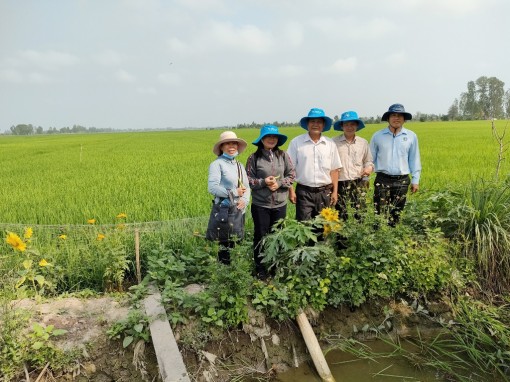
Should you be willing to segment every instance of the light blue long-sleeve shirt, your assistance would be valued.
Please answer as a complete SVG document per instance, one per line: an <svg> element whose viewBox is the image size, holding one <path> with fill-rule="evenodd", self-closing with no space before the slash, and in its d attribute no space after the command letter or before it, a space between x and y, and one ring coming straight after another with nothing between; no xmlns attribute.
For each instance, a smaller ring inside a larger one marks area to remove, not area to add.
<svg viewBox="0 0 510 382"><path fill-rule="evenodd" d="M411 184L419 184L420 176L422 168L421 163L418 141L416 134L410 130L403 127L395 137L388 127L378 131L372 136L370 143L370 147L374 161L375 169L376 172L382 172L389 175L404 175L411 174Z"/></svg>
<svg viewBox="0 0 510 382"><path fill-rule="evenodd" d="M239 178L238 173L237 160L227 158L223 156L220 156L210 164L208 178L208 192L215 196L215 202L218 202L218 198L227 198L229 190L233 193L235 202L239 197L236 192ZM239 161L241 170L241 179L243 184L246 188L246 190L242 197L245 201L245 205L248 206L250 199L251 192L247 175L244 167ZM246 208L242 211L245 212Z"/></svg>

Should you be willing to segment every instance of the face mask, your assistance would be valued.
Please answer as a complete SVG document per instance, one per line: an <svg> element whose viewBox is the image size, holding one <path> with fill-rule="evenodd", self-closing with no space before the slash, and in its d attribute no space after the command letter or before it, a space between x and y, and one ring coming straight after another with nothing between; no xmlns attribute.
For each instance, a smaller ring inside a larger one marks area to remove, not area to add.
<svg viewBox="0 0 510 382"><path fill-rule="evenodd" d="M223 152L222 156L227 158L231 160L238 156L238 152L235 153L235 154L231 156L231 155L224 153Z"/></svg>

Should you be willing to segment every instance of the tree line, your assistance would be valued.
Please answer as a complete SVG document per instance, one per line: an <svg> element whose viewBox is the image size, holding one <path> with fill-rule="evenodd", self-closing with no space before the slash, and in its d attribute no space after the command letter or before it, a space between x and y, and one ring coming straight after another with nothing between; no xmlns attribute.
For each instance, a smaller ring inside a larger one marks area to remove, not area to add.
<svg viewBox="0 0 510 382"><path fill-rule="evenodd" d="M501 119L510 118L510 89L504 90L505 83L495 77L480 76L477 80L468 82L466 91L460 94L449 108L447 114L430 114L419 112L414 113L413 120L421 122L432 121L466 120ZM45 131L41 126L35 126L31 124L19 124L11 127L5 134L20 135L50 134L95 133L108 132L133 131L174 130L170 127L158 129L120 130L109 128L86 127L79 125L59 128L51 127ZM215 127L214 129L229 129L260 128L264 123L251 122L234 126ZM378 115L374 117L360 117L367 124L381 123L381 117ZM298 122L280 122L276 121L271 124L283 127L300 125ZM333 118L336 122L339 118L336 114Z"/></svg>
<svg viewBox="0 0 510 382"><path fill-rule="evenodd" d="M448 120L470 120L493 119L501 119L510 118L510 90L504 90L504 82L495 77L480 76L476 81L469 81L467 84L467 90L454 100L448 111Z"/></svg>
<svg viewBox="0 0 510 382"><path fill-rule="evenodd" d="M83 133L113 132L117 130L110 128L106 128L86 127L78 125L73 125L73 127L63 127L59 129L52 127L48 128L46 131L40 126L35 127L34 125L30 124L18 124L18 125L10 127L10 131L5 134L20 135L49 134L60 134Z"/></svg>

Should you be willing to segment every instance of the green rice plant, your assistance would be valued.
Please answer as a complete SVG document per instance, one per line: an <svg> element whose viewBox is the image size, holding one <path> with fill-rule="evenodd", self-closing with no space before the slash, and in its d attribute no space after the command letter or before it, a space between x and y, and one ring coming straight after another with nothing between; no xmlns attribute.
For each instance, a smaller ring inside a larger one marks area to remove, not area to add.
<svg viewBox="0 0 510 382"><path fill-rule="evenodd" d="M471 209L471 213L465 219L461 220L459 229L466 243L465 248L465 255L473 259L477 265L483 284L495 292L502 292L510 289L510 281L507 276L510 272L510 216L508 212L510 207L510 183L496 183L479 180L472 183L465 193L465 203Z"/></svg>
<svg viewBox="0 0 510 382"><path fill-rule="evenodd" d="M510 216L508 212L510 205L510 182L497 182L478 179L471 181L463 190L445 191L430 195L427 202L430 207L429 212L424 215L431 225L440 227L447 237L460 244L460 254L473 263L477 273L479 281L484 290L499 293L510 290L510 282L507 276L510 271Z"/></svg>
<svg viewBox="0 0 510 382"><path fill-rule="evenodd" d="M219 130L125 133L18 136L0 136L0 159L3 164L1 171L0 197L3 202L0 206L1 223L43 224L49 225L85 224L86 220L94 217L97 224L106 225L121 211L126 212L132 222L156 222L208 216L211 197L207 192L207 172L209 164L215 159L211 150L219 135ZM423 168L421 190L438 190L452 184L463 184L482 174L493 173L499 148L492 136L491 125L486 121L448 122L408 123L408 127L417 133L420 141ZM258 137L259 129L245 128L236 132L239 136L249 142ZM383 124L366 125L359 135L368 140ZM299 127L285 127L280 131L291 139L305 131ZM249 144L247 149L238 159L243 163L256 147ZM500 173L510 173L510 163L503 161ZM325 135L331 137L340 133L329 130ZM294 207L289 207L291 215Z"/></svg>

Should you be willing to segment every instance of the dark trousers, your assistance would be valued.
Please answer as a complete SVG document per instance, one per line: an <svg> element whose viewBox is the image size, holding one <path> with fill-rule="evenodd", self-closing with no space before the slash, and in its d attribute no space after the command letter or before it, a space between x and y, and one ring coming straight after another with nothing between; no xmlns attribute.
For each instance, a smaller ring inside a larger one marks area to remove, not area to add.
<svg viewBox="0 0 510 382"><path fill-rule="evenodd" d="M332 185L315 188L308 187L298 184L296 187L296 220L301 221L305 221L313 219L315 216L319 215L322 209L330 206Z"/></svg>
<svg viewBox="0 0 510 382"><path fill-rule="evenodd" d="M252 218L254 223L254 236L253 245L254 251L253 255L257 274L264 273L267 271L261 261L262 239L268 234L279 219L285 218L287 209L287 205L276 208L268 208L262 207L252 204L251 209Z"/></svg>
<svg viewBox="0 0 510 382"><path fill-rule="evenodd" d="M363 197L365 190L363 183L361 178L353 180L341 181L338 182L338 201L335 207L339 212L339 217L345 221L349 217L347 212L348 206L356 210L364 209L365 205L365 201ZM360 215L357 213L354 215L356 219L360 219Z"/></svg>
<svg viewBox="0 0 510 382"><path fill-rule="evenodd" d="M219 262L226 265L230 265L231 263L230 250L235 247L235 242L233 241L227 241L225 242L219 242L218 258Z"/></svg>
<svg viewBox="0 0 510 382"><path fill-rule="evenodd" d="M405 206L407 193L410 185L410 180L408 175L394 176L387 175L383 173L377 173L374 183L374 204L377 214L383 213L388 215L388 223L390 226L394 226L399 222L401 213Z"/></svg>

